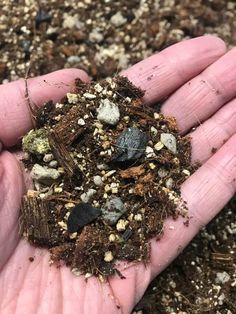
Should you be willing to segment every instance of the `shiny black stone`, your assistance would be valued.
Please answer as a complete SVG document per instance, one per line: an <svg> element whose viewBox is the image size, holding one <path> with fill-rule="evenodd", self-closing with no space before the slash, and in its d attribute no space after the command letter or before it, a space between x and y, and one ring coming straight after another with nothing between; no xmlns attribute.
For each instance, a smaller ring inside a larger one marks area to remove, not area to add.
<svg viewBox="0 0 236 314"><path fill-rule="evenodd" d="M101 213L101 209L96 208L92 207L89 203L85 203L81 202L81 203L75 206L72 210L68 218L67 225L68 231L71 233L77 232L79 229L95 220Z"/></svg>
<svg viewBox="0 0 236 314"><path fill-rule="evenodd" d="M132 160L136 160L143 156L144 153L148 142L148 138L147 134L139 130L139 129L135 127L131 127L126 130L122 132L120 136L118 138L115 145L116 147L115 157L114 155L113 160L115 162L122 162Z"/></svg>

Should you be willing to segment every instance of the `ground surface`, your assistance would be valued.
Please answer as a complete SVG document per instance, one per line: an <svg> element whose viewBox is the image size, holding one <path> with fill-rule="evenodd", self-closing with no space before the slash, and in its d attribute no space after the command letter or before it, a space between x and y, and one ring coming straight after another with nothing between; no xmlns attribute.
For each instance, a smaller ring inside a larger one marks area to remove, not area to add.
<svg viewBox="0 0 236 314"><path fill-rule="evenodd" d="M69 1L55 0L50 1L22 0L17 1L3 0L0 5L0 51L1 55L0 66L0 82L12 81L24 75L31 59L31 77L58 69L68 67L78 67L86 70L93 79L99 79L112 75L159 50L183 39L194 37L207 33L216 34L225 40L229 48L236 44L236 5L235 1L217 0L178 0L146 0L120 1L98 0ZM235 245L233 239L235 232L235 204L233 200L212 223L204 230L198 236L173 264L152 283L144 297L136 308L136 312L149 313L236 313L235 288L235 280L232 276L235 271Z"/></svg>

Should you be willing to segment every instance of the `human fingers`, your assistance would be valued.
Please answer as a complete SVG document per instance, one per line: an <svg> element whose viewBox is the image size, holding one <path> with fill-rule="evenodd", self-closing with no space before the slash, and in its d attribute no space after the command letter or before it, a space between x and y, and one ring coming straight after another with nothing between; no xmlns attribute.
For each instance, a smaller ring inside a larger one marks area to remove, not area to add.
<svg viewBox="0 0 236 314"><path fill-rule="evenodd" d="M1 97L0 104L0 142L7 147L12 146L18 142L20 137L28 131L32 127L32 123L27 101L25 95L25 83L23 79L0 86L0 93ZM31 102L37 107L41 105L48 100L59 101L65 94L65 93L72 89L75 78L79 78L84 81L88 81L88 76L84 71L75 69L64 69L49 74L34 78L28 79L28 89Z"/></svg>
<svg viewBox="0 0 236 314"><path fill-rule="evenodd" d="M190 134L191 138L192 150L192 160L198 160L204 162L213 155L213 153L223 145L232 135L236 133L236 99L235 99L225 105L219 110L211 117L200 125Z"/></svg>
<svg viewBox="0 0 236 314"><path fill-rule="evenodd" d="M236 81L236 72L233 70L236 66L236 48L234 48L211 65L208 67L201 73L186 83L167 99L162 108L163 115L171 115L176 117L180 131L185 132L192 127L205 120L217 111L221 107L236 96L236 91L235 87Z"/></svg>
<svg viewBox="0 0 236 314"><path fill-rule="evenodd" d="M136 64L130 68L122 72L121 75L127 76L133 83L146 91L144 98L145 103L152 104L167 97L183 84L197 75L224 54L226 50L224 42L219 38L211 36L203 36L200 37L181 42L165 49L159 53L152 56Z"/></svg>
<svg viewBox="0 0 236 314"><path fill-rule="evenodd" d="M0 270L9 258L16 246L18 242L19 238L19 226L18 222L19 216L19 208L21 201L22 196L25 187L22 172L19 163L13 155L6 151L5 151L0 154L0 253Z"/></svg>

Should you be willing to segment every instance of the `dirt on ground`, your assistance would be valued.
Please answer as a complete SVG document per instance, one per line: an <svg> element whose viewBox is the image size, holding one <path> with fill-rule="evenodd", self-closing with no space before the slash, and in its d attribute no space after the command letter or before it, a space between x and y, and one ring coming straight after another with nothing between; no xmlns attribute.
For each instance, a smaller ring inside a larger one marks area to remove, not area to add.
<svg viewBox="0 0 236 314"><path fill-rule="evenodd" d="M0 4L0 50L1 54L0 67L0 82L5 83L25 76L26 70L30 67L30 76L35 76L63 68L74 67L86 70L92 79L98 80L109 77L150 55L161 50L170 45L185 39L207 34L214 34L224 39L229 48L236 44L236 1L216 0L140 0L124 1L96 0L70 1L54 0L50 1L22 0L16 1L2 0ZM235 200L233 199L224 209L192 242L184 251L149 287L143 298L137 306L134 313L207 313L230 314L236 312L235 243Z"/></svg>

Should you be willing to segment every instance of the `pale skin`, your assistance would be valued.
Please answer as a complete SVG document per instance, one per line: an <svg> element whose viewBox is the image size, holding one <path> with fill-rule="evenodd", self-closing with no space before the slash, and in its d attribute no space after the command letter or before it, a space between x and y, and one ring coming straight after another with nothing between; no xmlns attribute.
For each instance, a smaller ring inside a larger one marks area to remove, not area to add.
<svg viewBox="0 0 236 314"><path fill-rule="evenodd" d="M143 294L151 280L169 264L191 240L203 226L207 224L224 206L236 191L236 122L236 71L236 49L226 52L225 44L218 38L205 36L180 43L170 47L123 72L132 82L147 91L143 101L149 106L162 99L166 99L162 108L163 114L176 116L181 134L191 133L192 139L192 159L201 161L203 165L182 185L182 197L187 201L191 218L189 227L185 227L181 218L174 222L170 219L165 223L164 236L160 241L151 240L152 250L150 264L146 266L142 264L130 265L120 264L119 268L126 279L122 280L117 276L102 284L93 277L86 282L83 276L77 277L66 267L57 268L49 265L49 255L47 251L35 248L19 237L18 221L21 198L27 187L20 164L17 159L19 155L12 151L12 147L19 142L21 137L32 127L29 113L25 99L25 86L23 80L0 86L0 142L4 145L0 157L0 314L22 313L26 314L39 313L101 313L108 314L119 313L128 314ZM70 69L55 72L42 77L30 79L28 83L31 100L38 106L48 99L58 100L71 88L74 78L78 77L87 82L88 76L80 70ZM211 151L213 147L218 149L214 156ZM29 257L35 257L34 262L29 262ZM197 126L194 131L190 131L193 126Z"/></svg>

